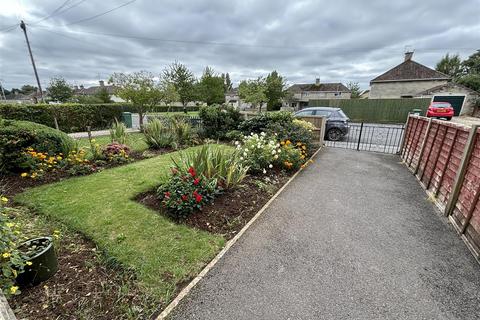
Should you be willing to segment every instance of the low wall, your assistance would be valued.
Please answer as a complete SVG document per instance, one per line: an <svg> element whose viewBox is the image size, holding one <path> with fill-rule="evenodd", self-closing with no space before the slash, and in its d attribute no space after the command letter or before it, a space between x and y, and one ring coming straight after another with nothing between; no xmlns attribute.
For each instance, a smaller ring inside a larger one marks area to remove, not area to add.
<svg viewBox="0 0 480 320"><path fill-rule="evenodd" d="M469 127L458 124L416 116L410 116L407 123L401 154L404 162L413 172L421 184L441 211L446 215L461 235L477 259L480 257L480 129L476 126Z"/></svg>

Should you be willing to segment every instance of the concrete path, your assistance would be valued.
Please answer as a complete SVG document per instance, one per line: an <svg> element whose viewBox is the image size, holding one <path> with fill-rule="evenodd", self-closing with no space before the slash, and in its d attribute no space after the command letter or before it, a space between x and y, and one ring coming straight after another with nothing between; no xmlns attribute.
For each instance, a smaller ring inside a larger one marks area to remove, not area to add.
<svg viewBox="0 0 480 320"><path fill-rule="evenodd" d="M323 150L313 164L300 174L212 270L190 293L172 313L171 319L391 319L480 319L480 267L451 227L440 217L411 173L400 163L398 156L332 149Z"/></svg>
<svg viewBox="0 0 480 320"><path fill-rule="evenodd" d="M96 131L91 131L92 137L106 136L110 135L110 130L100 130ZM70 137L78 139L79 138L87 138L88 136L88 132L76 132L74 133L70 133L68 134ZM137 129L128 128L127 131L129 133L139 132L141 130Z"/></svg>

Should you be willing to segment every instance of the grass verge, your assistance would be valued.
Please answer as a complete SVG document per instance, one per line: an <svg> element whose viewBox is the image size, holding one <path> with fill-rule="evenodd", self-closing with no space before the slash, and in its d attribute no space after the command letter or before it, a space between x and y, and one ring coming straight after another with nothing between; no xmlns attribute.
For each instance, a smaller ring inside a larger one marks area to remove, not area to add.
<svg viewBox="0 0 480 320"><path fill-rule="evenodd" d="M177 285L196 275L205 264L209 262L225 243L222 237L175 223L133 200L136 195L149 190L166 179L171 162L171 157L177 156L179 152L175 152L100 172L89 176L74 178L50 185L46 185L31 189L15 197L16 201L37 211L60 221L72 229L80 232L92 240L111 258L135 272L140 286L153 295L162 303L168 303L176 289Z"/></svg>

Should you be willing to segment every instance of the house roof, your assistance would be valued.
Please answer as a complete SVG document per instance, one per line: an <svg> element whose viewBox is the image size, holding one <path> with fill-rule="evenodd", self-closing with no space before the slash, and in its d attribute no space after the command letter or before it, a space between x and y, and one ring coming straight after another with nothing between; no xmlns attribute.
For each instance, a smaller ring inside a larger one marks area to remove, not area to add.
<svg viewBox="0 0 480 320"><path fill-rule="evenodd" d="M480 95L480 93L474 90L464 86L458 83L453 82L449 82L449 83L441 85L436 86L423 91L418 93L417 95L429 95L440 91L453 89L456 88L460 88L472 94Z"/></svg>
<svg viewBox="0 0 480 320"><path fill-rule="evenodd" d="M115 86L111 85L106 85L102 86L94 86L87 88L82 88L74 89L74 93L77 95L93 95L98 92L101 88L105 88L109 94L114 94L115 88Z"/></svg>
<svg viewBox="0 0 480 320"><path fill-rule="evenodd" d="M451 78L447 75L432 69L423 65L412 60L407 60L380 75L372 80L371 79L371 83L382 82L407 81L437 80L450 80Z"/></svg>
<svg viewBox="0 0 480 320"><path fill-rule="evenodd" d="M321 83L317 85L316 83L311 83L313 84L295 84L289 87L288 89L289 91L298 92L312 91L319 92L350 92L350 91L344 84L340 83Z"/></svg>

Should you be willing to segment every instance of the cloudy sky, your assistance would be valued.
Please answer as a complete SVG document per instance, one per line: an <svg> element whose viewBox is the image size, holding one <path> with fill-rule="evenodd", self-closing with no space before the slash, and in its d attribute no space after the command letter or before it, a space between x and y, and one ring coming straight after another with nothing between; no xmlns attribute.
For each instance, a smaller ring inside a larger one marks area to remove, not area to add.
<svg viewBox="0 0 480 320"><path fill-rule="evenodd" d="M42 85L46 87L50 77L62 76L73 84L91 85L115 72L128 72L142 70L158 73L175 59L187 65L198 76L206 65L211 66L218 72L229 72L234 82L263 75L275 69L287 78L289 83L313 82L319 76L322 82L359 82L362 88L368 88L369 80L401 62L406 47L415 50L414 60L432 67L447 52L458 53L464 58L480 48L480 0L407 0L397 1L375 0L362 1L346 0L325 1L321 0L241 0L235 1L167 0L0 0L0 78L6 88L35 83L24 37L17 23L22 19L26 22Z"/></svg>

